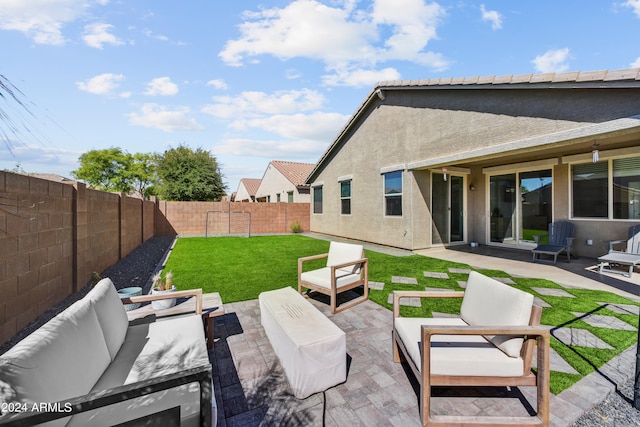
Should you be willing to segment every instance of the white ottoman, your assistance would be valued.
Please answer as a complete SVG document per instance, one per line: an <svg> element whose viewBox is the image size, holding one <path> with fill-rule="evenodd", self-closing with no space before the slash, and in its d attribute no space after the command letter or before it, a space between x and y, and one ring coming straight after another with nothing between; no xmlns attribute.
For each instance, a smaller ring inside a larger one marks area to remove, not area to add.
<svg viewBox="0 0 640 427"><path fill-rule="evenodd" d="M295 396L301 399L346 381L346 334L334 324L293 288L287 287L282 289L264 292L259 295L261 322L275 352L283 367Z"/></svg>

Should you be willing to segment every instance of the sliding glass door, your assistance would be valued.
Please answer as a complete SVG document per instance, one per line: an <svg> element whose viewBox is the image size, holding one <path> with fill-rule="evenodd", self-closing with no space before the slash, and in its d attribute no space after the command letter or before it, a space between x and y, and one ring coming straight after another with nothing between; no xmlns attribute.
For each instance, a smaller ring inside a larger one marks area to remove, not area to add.
<svg viewBox="0 0 640 427"><path fill-rule="evenodd" d="M519 246L531 246L534 242L534 235L546 234L549 224L552 220L552 171L549 169L536 171L516 172L489 176L489 201L490 213L489 224L490 242L500 244Z"/></svg>

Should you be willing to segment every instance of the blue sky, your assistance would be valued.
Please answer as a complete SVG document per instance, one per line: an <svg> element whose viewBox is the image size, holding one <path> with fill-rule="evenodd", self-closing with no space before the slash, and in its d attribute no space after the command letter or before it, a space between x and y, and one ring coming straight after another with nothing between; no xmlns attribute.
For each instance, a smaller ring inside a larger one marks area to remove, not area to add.
<svg viewBox="0 0 640 427"><path fill-rule="evenodd" d="M614 69L640 67L640 0L437 1L417 0L215 0L0 0L0 43L3 55L0 72L22 91L31 106L31 117L13 103L0 101L0 105L21 129L0 145L0 169L14 169L18 163L25 172L55 173L70 177L82 152L118 146L129 153L160 152L181 144L208 150L219 160L229 193L236 190L241 178L261 178L271 159L315 163L374 85L379 81Z"/></svg>

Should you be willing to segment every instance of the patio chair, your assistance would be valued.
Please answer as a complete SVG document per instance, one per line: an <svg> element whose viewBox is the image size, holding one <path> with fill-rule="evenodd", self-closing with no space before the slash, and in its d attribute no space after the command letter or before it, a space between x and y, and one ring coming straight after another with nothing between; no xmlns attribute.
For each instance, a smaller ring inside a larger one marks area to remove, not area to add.
<svg viewBox="0 0 640 427"><path fill-rule="evenodd" d="M336 242L331 242L328 253L306 257L298 258L298 293L303 294L303 288L330 296L330 304L332 313L337 313L362 302L368 299L369 292L368 285L368 259L364 257L364 250L362 245ZM363 295L337 306L337 294L356 288L364 285ZM303 272L303 262L322 258L327 258L326 266L319 269Z"/></svg>
<svg viewBox="0 0 640 427"><path fill-rule="evenodd" d="M470 273L465 292L443 291L394 291L392 344L394 362L406 361L420 385L419 407L423 426L500 425L549 425L549 401L550 397L549 380L549 357L550 329L539 325L542 308L533 304L533 295L524 292L476 272ZM433 386L509 387L516 386L537 386L537 416L502 417L431 415L431 395ZM401 298L463 298L459 318L404 318L400 316L400 302ZM531 372L532 358L537 341L537 373Z"/></svg>
<svg viewBox="0 0 640 427"><path fill-rule="evenodd" d="M556 264L558 255L566 251L568 263L570 260L572 243L575 238L575 226L573 223L566 221L558 221L549 224L548 230L548 234L544 235L538 235L534 236L537 247L532 250L533 256L533 263L540 259L540 254L550 255L553 256L553 265ZM543 237L548 237L548 242L545 244L540 244L540 242Z"/></svg>
<svg viewBox="0 0 640 427"><path fill-rule="evenodd" d="M609 252L605 255L598 258L600 262L599 273L607 272L625 275L630 278L632 275L634 267L640 265L640 224L629 226L628 233L628 238L625 240L613 240L608 242L609 246ZM628 273L624 271L619 271L612 268L618 265L628 267ZM615 246L621 244L626 244L625 250L616 250Z"/></svg>

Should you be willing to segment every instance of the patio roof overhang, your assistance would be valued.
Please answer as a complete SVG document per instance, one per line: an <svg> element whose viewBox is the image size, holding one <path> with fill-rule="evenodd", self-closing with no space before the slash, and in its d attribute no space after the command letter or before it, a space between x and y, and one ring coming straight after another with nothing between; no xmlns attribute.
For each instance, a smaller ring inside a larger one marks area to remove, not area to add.
<svg viewBox="0 0 640 427"><path fill-rule="evenodd" d="M618 149L631 146L638 147L640 138L640 115L628 117L549 134L541 135L497 145L484 147L476 149L428 159L410 162L406 166L406 170L423 170L434 169L456 165L461 166L478 165L487 166L552 157L562 157L578 155L584 153L591 157L592 144L596 142L600 144L599 150Z"/></svg>

